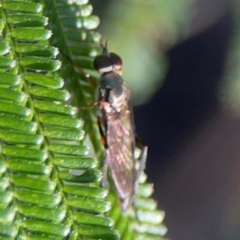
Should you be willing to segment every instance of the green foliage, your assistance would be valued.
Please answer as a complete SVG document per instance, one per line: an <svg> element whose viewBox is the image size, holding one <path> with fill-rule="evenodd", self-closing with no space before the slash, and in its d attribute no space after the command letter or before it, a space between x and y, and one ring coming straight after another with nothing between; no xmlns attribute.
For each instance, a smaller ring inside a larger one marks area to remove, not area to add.
<svg viewBox="0 0 240 240"><path fill-rule="evenodd" d="M239 3L234 3L237 5L234 10L234 16L233 20L234 24L234 30L232 38L230 40L229 48L226 65L225 68L225 74L223 79L223 83L221 87L220 96L224 105L233 110L235 114L239 115L240 109L240 99L239 95L240 87L240 70L239 66L240 60L240 43L239 45L240 37L240 32L239 28L240 20L240 12L238 7Z"/></svg>
<svg viewBox="0 0 240 240"><path fill-rule="evenodd" d="M6 1L2 0L0 11L0 29L1 33L0 50L0 142L1 146L0 163L0 239L9 239L75 239L119 239L120 234L122 239L158 239L165 234L166 229L161 223L164 217L164 213L156 210L156 203L150 197L153 191L152 185L146 184L146 175L142 176L136 201L137 209L128 215L122 215L115 191L111 188L110 192L100 187L101 175L101 167L96 159L88 156L89 149L83 143L84 136L83 121L76 117L77 109L66 104L73 94L72 103L76 106L85 106L94 102L94 91L88 83L88 74L95 84L98 76L92 69L92 58L99 52L99 48L96 44L100 42L100 35L91 30L98 26L98 19L91 15L92 7L83 0L70 2L65 0L51 1L30 0ZM98 154L102 152L102 148L96 122L95 109L79 111L79 115L84 121L85 130L89 135L95 150ZM62 56L63 65L55 59L58 52L56 46L60 48L63 53L71 59ZM71 94L63 88L64 81ZM78 67L73 66L72 60ZM110 201L106 201L107 194Z"/></svg>

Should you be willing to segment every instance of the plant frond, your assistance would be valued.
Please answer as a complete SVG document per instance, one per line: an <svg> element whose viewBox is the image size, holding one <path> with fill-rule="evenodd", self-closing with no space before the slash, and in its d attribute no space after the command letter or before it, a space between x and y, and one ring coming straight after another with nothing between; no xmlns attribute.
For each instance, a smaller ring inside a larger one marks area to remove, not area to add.
<svg viewBox="0 0 240 240"><path fill-rule="evenodd" d="M64 78L66 86L73 95L71 103L81 109L91 105L95 102L95 90L90 83L96 86L100 75L92 67L93 58L101 52L99 44L101 38L100 34L93 30L98 26L99 20L96 16L92 15L92 6L86 1L78 1L71 3L67 1L54 1L46 1L45 12L49 19L49 25L53 32L51 39L52 44L58 47L60 50L61 59L63 63L60 74ZM84 121L84 130L88 133L94 148L97 153L101 153L103 149L98 132L98 127L96 119L96 108L89 108L78 112L78 116Z"/></svg>
<svg viewBox="0 0 240 240"><path fill-rule="evenodd" d="M72 103L75 104L81 108L92 104L95 100L94 88L88 82L95 84L96 86L99 76L93 69L92 63L95 56L101 51L99 47L100 35L92 30L97 27L99 22L96 17L91 15L92 11L92 7L88 3L88 1L70 3L63 1L51 1L46 6L46 13L50 20L50 25L53 31L53 35L51 39L53 44L57 46L63 54L62 58L63 64L61 75L66 81L67 86L69 90L73 95ZM165 215L164 212L156 210L156 203L150 198L153 190L148 192L148 195L139 193L137 197L137 212L133 212L128 216L121 213L118 197L114 189L110 189L109 197L112 207L108 215L115 220L115 228L120 232L122 239L158 239L166 234L167 228L161 224ZM89 135L96 153L102 152L102 147L98 132L99 132L96 122L96 109L79 111L79 117L83 119L85 124L85 130ZM153 188L145 184L146 178L143 177L143 184L139 186L141 190L146 193L146 189ZM76 202L76 206L84 203ZM51 13L54 8L55 14ZM56 17L50 17L54 15Z"/></svg>
<svg viewBox="0 0 240 240"><path fill-rule="evenodd" d="M46 30L47 18L42 15L43 6L41 1L17 1L2 1L0 12L0 28L2 37L0 45L0 135L2 152L0 158L0 171L1 175L0 194L0 239L64 239L68 237L75 239L82 237L109 239L119 239L116 231L112 229L113 221L102 214L110 210L110 204L105 199L107 192L98 186L102 175L96 168L98 164L96 159L88 157L88 148L82 144L84 133L82 129L82 121L75 117L77 109L65 104L70 98L68 91L61 89L64 82L56 72L61 66L60 62L54 59L59 52L56 48L49 45L49 39L52 34L50 30Z"/></svg>

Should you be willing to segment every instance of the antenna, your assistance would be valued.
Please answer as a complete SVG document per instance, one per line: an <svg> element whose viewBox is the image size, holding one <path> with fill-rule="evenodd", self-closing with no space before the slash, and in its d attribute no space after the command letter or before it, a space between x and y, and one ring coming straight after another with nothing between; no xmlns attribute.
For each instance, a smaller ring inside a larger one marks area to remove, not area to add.
<svg viewBox="0 0 240 240"><path fill-rule="evenodd" d="M108 39L107 38L104 45L101 41L100 45L102 49L102 54L108 54L108 50L107 47L108 43Z"/></svg>

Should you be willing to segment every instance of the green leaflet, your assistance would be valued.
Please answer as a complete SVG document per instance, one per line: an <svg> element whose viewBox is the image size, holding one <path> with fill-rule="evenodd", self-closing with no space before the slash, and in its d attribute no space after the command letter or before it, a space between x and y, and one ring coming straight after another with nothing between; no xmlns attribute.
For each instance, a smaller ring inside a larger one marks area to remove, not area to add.
<svg viewBox="0 0 240 240"><path fill-rule="evenodd" d="M2 6L4 10L17 12L26 13L37 13L41 11L42 9L42 5L34 2L28 1L30 2L16 1L2 1Z"/></svg>

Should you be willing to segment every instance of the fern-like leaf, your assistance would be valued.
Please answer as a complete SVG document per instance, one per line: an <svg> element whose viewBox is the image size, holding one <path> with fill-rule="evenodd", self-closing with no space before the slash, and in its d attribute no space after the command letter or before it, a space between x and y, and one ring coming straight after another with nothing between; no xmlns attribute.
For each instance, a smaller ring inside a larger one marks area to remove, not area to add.
<svg viewBox="0 0 240 240"><path fill-rule="evenodd" d="M110 209L110 204L105 201L107 191L99 187L100 173L96 168L98 162L94 159L86 156L88 152L88 148L82 144L84 133L82 129L82 121L74 117L76 109L64 104L71 96L66 90L62 90L63 81L56 72L62 66L55 58L58 53L57 49L49 45L49 39L52 35L51 31L46 29L47 18L42 16L43 4L39 1L2 1L1 12L1 30L0 83L0 116L1 162L0 235L1 239L64 239L68 237L75 239L82 237L109 239L118 239L118 233L112 229L113 221L102 214Z"/></svg>
<svg viewBox="0 0 240 240"><path fill-rule="evenodd" d="M53 1L48 3L46 9L48 18L51 18L52 12L50 9L54 9L56 16L51 24L55 28L52 28L54 32L52 39L52 43L58 46L68 58L63 57L64 66L61 73L67 81L68 88L73 94L73 98L72 103L80 107L92 104L95 101L93 88L89 85L89 79L96 84L99 77L93 70L92 63L94 58L100 51L99 47L100 35L92 30L98 25L98 20L95 16L91 16L92 8L86 1L78 1L73 3ZM143 177L139 193L137 199L137 217L134 212L129 216L122 215L119 204L118 198L114 189L111 189L109 196L112 206L109 214L115 221L115 227L120 233L123 239L158 239L166 233L166 227L161 224L164 217L164 213L156 210L156 204L150 197L153 191L148 191L147 195L142 194L142 191L146 193L145 189L152 189L151 185L145 184L146 178ZM102 149L101 143L99 147L100 140L96 123L96 109L90 110L81 110L79 116L84 120L86 128L95 149L98 154Z"/></svg>

